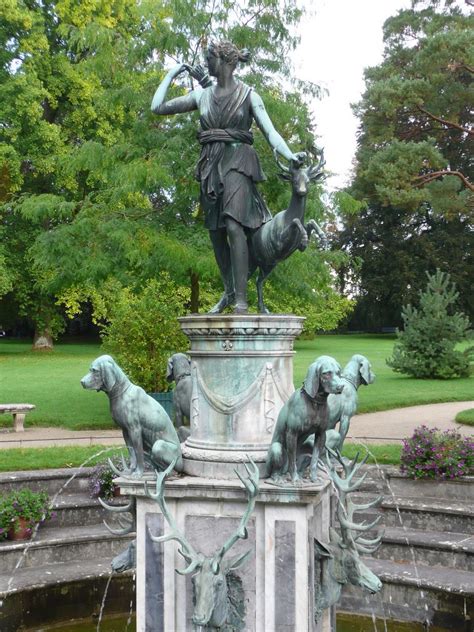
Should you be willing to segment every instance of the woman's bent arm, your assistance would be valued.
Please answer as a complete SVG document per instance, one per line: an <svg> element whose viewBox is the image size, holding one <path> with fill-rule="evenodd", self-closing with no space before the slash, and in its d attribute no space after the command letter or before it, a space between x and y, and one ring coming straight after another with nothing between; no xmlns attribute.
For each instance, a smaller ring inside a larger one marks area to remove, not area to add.
<svg viewBox="0 0 474 632"><path fill-rule="evenodd" d="M197 109L197 103L194 91L185 96L180 97L164 102L167 92L174 78L186 70L185 64L180 64L169 71L161 83L156 91L151 104L151 109L154 113L164 115L180 113L192 111Z"/></svg>

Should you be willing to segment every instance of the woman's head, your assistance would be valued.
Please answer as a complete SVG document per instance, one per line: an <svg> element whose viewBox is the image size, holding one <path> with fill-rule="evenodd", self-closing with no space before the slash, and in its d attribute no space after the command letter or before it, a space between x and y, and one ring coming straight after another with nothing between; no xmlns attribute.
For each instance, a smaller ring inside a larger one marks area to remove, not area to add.
<svg viewBox="0 0 474 632"><path fill-rule="evenodd" d="M210 74L214 76L219 65L224 64L235 68L238 62L246 63L250 58L250 52L246 49L239 50L232 42L223 40L216 42L211 42L207 49L206 58Z"/></svg>

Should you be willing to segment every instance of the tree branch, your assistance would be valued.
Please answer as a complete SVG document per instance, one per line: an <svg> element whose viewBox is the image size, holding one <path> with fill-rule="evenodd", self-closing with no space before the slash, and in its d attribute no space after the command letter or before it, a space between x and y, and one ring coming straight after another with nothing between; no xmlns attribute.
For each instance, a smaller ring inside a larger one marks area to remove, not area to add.
<svg viewBox="0 0 474 632"><path fill-rule="evenodd" d="M418 105L417 107L419 111L420 111L430 118L448 127L452 127L470 135L474 136L474 132L471 128L466 128L456 123L446 120L431 113L423 107Z"/></svg>
<svg viewBox="0 0 474 632"><path fill-rule="evenodd" d="M467 64L459 62L455 62L451 64L448 64L448 69L452 71L458 70L459 69L463 69L469 72L474 74L474 67L470 66Z"/></svg>
<svg viewBox="0 0 474 632"><path fill-rule="evenodd" d="M415 186L422 186L440 177L445 176L455 176L461 179L465 186L473 192L474 192L474 186L462 173L458 171L446 170L437 171L421 175L414 178L415 181L419 181Z"/></svg>

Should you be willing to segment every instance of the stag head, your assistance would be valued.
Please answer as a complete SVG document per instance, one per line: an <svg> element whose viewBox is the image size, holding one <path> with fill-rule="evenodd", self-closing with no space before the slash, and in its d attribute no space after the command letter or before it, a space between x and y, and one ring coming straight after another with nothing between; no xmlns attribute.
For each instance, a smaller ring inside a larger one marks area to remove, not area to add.
<svg viewBox="0 0 474 632"><path fill-rule="evenodd" d="M340 525L341 535L337 534L336 529L330 528L330 543L322 543L315 539L315 559L322 563L322 580L316 599L316 613L318 617L323 609L334 605L339 599L343 585L348 583L362 588L373 594L380 591L382 584L378 577L369 569L360 557L360 553L367 554L374 553L380 544L382 537L382 533L371 539L362 536L378 524L380 517L369 523L363 522L355 522L354 514L368 509L378 504L382 500L380 496L372 501L364 504L355 504L348 495L359 488L365 479L366 474L356 480L352 480L356 473L366 461L367 457L362 461L358 461L358 453L352 462L346 463L338 452L328 449L328 453L343 466L344 476L340 476L336 471L333 463L328 459L328 472L337 491L338 500L337 509L337 517Z"/></svg>
<svg viewBox="0 0 474 632"><path fill-rule="evenodd" d="M198 626L207 626L211 628L220 628L228 618L229 614L228 575L246 562L251 552L251 550L226 560L225 555L239 539L248 539L247 525L254 508L259 489L259 470L250 458L250 463L245 465L248 476L245 480L237 470L236 473L247 491L247 508L241 519L238 527L218 551L211 556L207 556L195 550L186 538L178 529L173 517L170 513L164 498L164 482L169 473L174 469L175 461L162 473L156 472L156 488L155 493L151 492L145 482L145 493L157 502L170 528L170 533L162 536L154 536L150 533L152 540L156 542L176 541L182 546L178 550L189 566L182 570L175 569L180 575L185 575L195 572L192 577L194 604L193 623Z"/></svg>
<svg viewBox="0 0 474 632"><path fill-rule="evenodd" d="M289 166L287 166L280 161L275 150L274 152L275 159L280 169L279 177L290 182L291 182L293 193L300 197L304 197L308 194L310 183L321 179L325 176L324 169L325 164L324 153L322 151L319 160L313 152L316 162L306 167L304 165L306 154L302 153L298 153L299 161L290 161Z"/></svg>

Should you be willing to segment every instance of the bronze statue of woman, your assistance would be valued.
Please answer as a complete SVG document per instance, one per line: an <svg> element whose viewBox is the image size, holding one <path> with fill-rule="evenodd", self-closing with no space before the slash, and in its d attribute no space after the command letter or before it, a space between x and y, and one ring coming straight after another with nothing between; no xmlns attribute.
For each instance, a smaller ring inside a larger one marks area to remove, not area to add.
<svg viewBox="0 0 474 632"><path fill-rule="evenodd" d="M247 313L247 286L249 267L248 237L271 217L271 216L255 184L265 179L258 157L253 147L253 135L250 128L253 120L257 123L271 147L287 160L300 163L302 156L291 152L284 140L276 131L265 109L262 99L253 89L233 77L238 62L248 62L249 56L248 51L241 51L229 41L221 41L209 45L206 56L209 75L216 77L217 83L213 84L200 66L193 68L185 64L179 64L169 71L155 93L151 107L154 113L166 115L199 110L201 128L197 136L202 148L196 171L201 191L200 198L216 259L224 285L224 294L209 313L220 313L228 306L235 305L234 313ZM205 89L191 91L188 95L165 101L166 93L173 79L187 70Z"/></svg>

